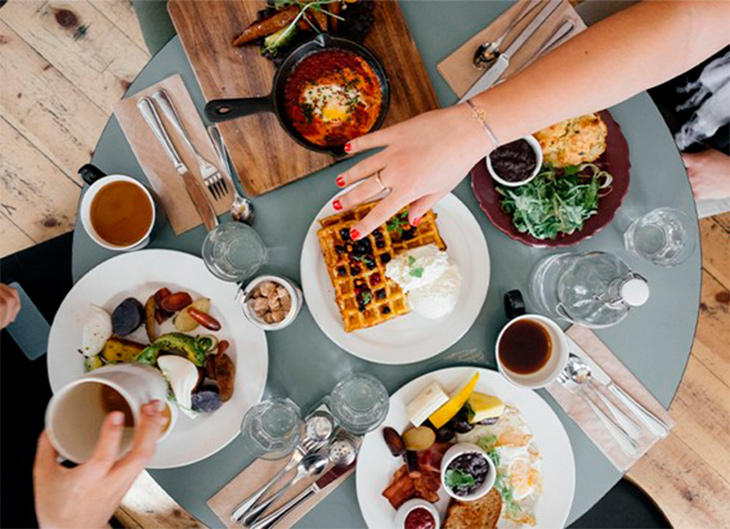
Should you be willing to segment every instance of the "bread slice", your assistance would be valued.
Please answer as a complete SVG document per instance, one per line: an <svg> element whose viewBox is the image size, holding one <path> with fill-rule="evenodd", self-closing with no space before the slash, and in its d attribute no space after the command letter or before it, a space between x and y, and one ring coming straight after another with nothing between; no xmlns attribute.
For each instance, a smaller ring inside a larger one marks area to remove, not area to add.
<svg viewBox="0 0 730 529"><path fill-rule="evenodd" d="M502 499L500 494L497 490L493 488L484 496L478 500L470 501L463 501L452 499L447 510L446 517L442 529L496 529L500 515L502 506Z"/></svg>

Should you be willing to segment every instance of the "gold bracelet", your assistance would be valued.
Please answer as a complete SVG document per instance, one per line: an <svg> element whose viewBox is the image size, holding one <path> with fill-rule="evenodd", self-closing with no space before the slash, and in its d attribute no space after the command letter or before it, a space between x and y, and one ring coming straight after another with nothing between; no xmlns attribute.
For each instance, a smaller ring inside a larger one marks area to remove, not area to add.
<svg viewBox="0 0 730 529"><path fill-rule="evenodd" d="M489 139L492 143L495 149L499 147L500 143L497 138L488 122L488 119L486 113L482 108L475 106L473 102L469 98L466 103L472 111L472 115L476 121L482 125Z"/></svg>

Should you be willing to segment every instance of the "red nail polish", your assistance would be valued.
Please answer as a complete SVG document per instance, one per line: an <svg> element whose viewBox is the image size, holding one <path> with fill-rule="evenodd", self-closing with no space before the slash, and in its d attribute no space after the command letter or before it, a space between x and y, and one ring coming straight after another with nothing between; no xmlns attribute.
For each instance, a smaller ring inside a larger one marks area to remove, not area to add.
<svg viewBox="0 0 730 529"><path fill-rule="evenodd" d="M345 182L343 177L341 176L340 176L336 179L336 183L338 187L343 187L345 186Z"/></svg>
<svg viewBox="0 0 730 529"><path fill-rule="evenodd" d="M344 150L347 154L348 153L351 151L351 147L352 148L350 143L348 143L344 146Z"/></svg>
<svg viewBox="0 0 730 529"><path fill-rule="evenodd" d="M419 217L415 219L414 219L412 223L413 226L416 227L421 223L422 219L423 218Z"/></svg>
<svg viewBox="0 0 730 529"><path fill-rule="evenodd" d="M334 200L333 205L334 209L337 210L341 210L342 208L341 202L338 200Z"/></svg>
<svg viewBox="0 0 730 529"><path fill-rule="evenodd" d="M351 229L350 232L351 239L356 240L357 240L360 235L359 231L355 229Z"/></svg>

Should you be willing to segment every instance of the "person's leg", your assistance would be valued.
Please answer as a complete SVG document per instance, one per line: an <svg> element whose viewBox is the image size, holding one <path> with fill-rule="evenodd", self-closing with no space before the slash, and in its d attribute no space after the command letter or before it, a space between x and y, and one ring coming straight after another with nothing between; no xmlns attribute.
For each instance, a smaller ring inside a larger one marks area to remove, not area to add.
<svg viewBox="0 0 730 529"><path fill-rule="evenodd" d="M171 20L167 11L167 0L131 0L138 18L145 41L151 55L155 55L175 34L175 30Z"/></svg>

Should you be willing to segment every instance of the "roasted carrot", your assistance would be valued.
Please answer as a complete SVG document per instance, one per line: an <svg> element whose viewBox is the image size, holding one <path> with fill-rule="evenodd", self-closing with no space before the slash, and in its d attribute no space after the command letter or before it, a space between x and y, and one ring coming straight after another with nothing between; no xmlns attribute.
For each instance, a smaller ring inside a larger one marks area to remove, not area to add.
<svg viewBox="0 0 730 529"><path fill-rule="evenodd" d="M251 42L259 38L268 36L284 28L294 20L299 12L299 6L293 5L279 11L266 18L256 21L249 26L231 42L233 46L240 46Z"/></svg>

